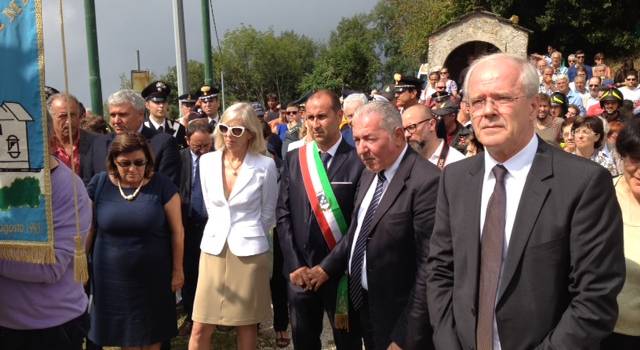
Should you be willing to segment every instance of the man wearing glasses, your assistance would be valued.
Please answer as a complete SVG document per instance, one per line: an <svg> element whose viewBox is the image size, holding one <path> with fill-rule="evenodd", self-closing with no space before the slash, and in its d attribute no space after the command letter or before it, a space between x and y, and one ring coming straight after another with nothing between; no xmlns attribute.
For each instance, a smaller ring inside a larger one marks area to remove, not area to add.
<svg viewBox="0 0 640 350"><path fill-rule="evenodd" d="M588 86L589 95L583 100L583 104L588 112L591 107L600 103L599 96L600 95L601 79L598 77L593 77L588 80ZM589 113L586 114L589 115Z"/></svg>
<svg viewBox="0 0 640 350"><path fill-rule="evenodd" d="M445 168L440 182L434 228L430 240L426 270L427 299L436 348L450 350L589 349L598 348L600 341L611 333L617 318L616 297L623 285L625 274L622 219L609 171L594 162L587 162L547 144L535 135L534 121L538 112L537 90L538 78L535 68L521 57L499 53L479 58L469 69L464 90L470 104L474 131L486 150L481 155L464 160Z"/></svg>
<svg viewBox="0 0 640 350"><path fill-rule="evenodd" d="M405 137L410 146L424 158L441 169L451 163L466 158L463 154L448 145L443 138L439 136L437 132L438 124L443 122L438 117L434 116L430 109L423 105L418 104L407 109L402 116L402 121Z"/></svg>
<svg viewBox="0 0 640 350"><path fill-rule="evenodd" d="M587 75L587 79L592 78L592 67L585 64L585 54L583 50L576 50L575 55L576 61L574 66L570 67L567 72L568 77L570 82L573 82L577 74L577 67L584 67L586 71Z"/></svg>
<svg viewBox="0 0 640 350"><path fill-rule="evenodd" d="M625 100L631 100L634 104L636 106L640 105L640 88L638 85L638 73L634 70L630 70L627 75L625 79L625 85L619 89L622 93Z"/></svg>

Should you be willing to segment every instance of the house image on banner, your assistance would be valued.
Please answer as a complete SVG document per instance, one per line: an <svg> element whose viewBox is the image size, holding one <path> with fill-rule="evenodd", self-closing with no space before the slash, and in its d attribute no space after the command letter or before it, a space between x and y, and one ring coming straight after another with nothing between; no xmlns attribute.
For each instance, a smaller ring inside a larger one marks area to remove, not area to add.
<svg viewBox="0 0 640 350"><path fill-rule="evenodd" d="M29 170L30 166L29 160L28 141L27 122L34 121L27 111L23 108L21 104L12 102L5 102L0 105L0 171L22 171Z"/></svg>

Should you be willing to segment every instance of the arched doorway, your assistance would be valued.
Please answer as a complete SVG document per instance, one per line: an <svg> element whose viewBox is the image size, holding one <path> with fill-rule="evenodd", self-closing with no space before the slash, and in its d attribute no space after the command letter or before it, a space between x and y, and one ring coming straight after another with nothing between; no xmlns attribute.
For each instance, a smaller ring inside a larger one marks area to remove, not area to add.
<svg viewBox="0 0 640 350"><path fill-rule="evenodd" d="M490 43L481 41L470 41L459 46L449 53L443 66L449 68L449 77L460 84L462 84L464 77L460 75L464 70L466 74L466 69L472 60L484 55L499 52L501 51L497 47Z"/></svg>

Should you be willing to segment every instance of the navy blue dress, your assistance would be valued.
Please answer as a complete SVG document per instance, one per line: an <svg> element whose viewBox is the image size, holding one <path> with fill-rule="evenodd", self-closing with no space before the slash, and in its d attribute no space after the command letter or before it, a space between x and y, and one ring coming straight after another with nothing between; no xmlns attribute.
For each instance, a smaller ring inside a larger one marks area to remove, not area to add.
<svg viewBox="0 0 640 350"><path fill-rule="evenodd" d="M96 199L96 193L101 174L95 175L88 186L88 191L95 204L97 229L95 239L92 274L94 295L89 338L100 346L142 346L164 341L173 337L177 334L175 298L171 290L172 266L171 232L164 210L164 206L178 190L170 179L157 172L142 189L134 201L127 201L120 194L118 188L107 179ZM125 194L132 194L135 189L124 189Z"/></svg>

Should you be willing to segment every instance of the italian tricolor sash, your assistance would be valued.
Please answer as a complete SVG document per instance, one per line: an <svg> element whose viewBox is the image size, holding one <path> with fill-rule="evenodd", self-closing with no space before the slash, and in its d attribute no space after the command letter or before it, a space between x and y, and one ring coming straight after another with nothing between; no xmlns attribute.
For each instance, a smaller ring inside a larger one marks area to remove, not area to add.
<svg viewBox="0 0 640 350"><path fill-rule="evenodd" d="M317 145L315 141L302 146L299 150L299 161L305 189L312 209L329 250L333 249L337 243L347 231L348 227L341 209L332 188L325 168L322 162ZM349 331L348 302L348 283L347 276L343 275L340 279L338 285L334 323L336 328Z"/></svg>
<svg viewBox="0 0 640 350"><path fill-rule="evenodd" d="M311 142L299 148L299 161L305 189L312 209L328 247L331 251L346 232L348 228L343 214L332 188L325 168L321 160L316 142Z"/></svg>

